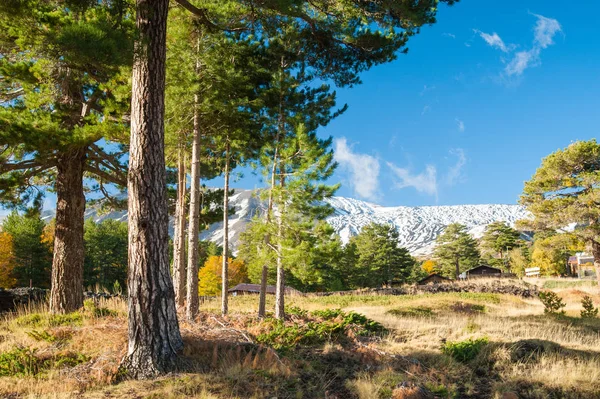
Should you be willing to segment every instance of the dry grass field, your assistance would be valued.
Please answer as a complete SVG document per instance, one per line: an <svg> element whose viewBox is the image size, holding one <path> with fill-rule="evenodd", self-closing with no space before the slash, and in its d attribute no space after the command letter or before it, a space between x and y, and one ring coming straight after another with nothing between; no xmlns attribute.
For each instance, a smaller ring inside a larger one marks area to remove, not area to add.
<svg viewBox="0 0 600 399"><path fill-rule="evenodd" d="M116 383L119 362L126 348L126 305L119 300L88 302L84 311L65 316L51 316L42 309L21 309L0 323L0 398L15 398L354 398L600 398L600 319L583 319L579 317L582 296L590 294L596 304L600 303L600 293L596 287L556 289L566 303L566 315L546 315L540 300L501 294L468 292L391 296L289 297L289 318L284 325L270 319L260 322L254 319L257 297L232 297L228 319L218 316L218 301L204 303L202 316L194 323L181 322L185 345L179 372L151 381L123 381Z"/></svg>

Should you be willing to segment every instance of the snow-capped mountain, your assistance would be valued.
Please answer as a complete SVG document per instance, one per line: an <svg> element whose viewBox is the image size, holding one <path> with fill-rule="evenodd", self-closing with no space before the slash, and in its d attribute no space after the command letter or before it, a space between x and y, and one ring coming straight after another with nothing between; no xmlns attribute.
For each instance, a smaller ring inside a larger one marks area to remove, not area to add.
<svg viewBox="0 0 600 399"><path fill-rule="evenodd" d="M334 197L326 201L336 210L327 220L346 244L350 237L357 234L364 226L372 222L391 224L399 231L401 245L407 248L414 256L430 254L435 244L435 240L448 224L459 223L466 225L473 236L480 237L487 225L495 221L504 221L513 226L516 220L528 217L528 212L520 205L500 205L496 204L484 205L427 206L419 207L386 207L346 197ZM230 201L230 206L235 208L235 214L230 217L229 238L231 245L236 248L240 235L254 216L266 207L253 190L236 190ZM109 219L127 220L126 212L113 212L100 215L95 208L89 208L86 212L86 218L92 218L97 221ZM222 223L215 223L200 235L202 239L218 242L222 241ZM51 218L54 211L45 212L46 217Z"/></svg>

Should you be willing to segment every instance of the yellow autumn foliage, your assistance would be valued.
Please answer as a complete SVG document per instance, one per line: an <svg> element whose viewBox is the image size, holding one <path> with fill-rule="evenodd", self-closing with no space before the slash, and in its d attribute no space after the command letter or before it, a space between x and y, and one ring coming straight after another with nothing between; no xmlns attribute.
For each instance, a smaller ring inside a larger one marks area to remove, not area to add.
<svg viewBox="0 0 600 399"><path fill-rule="evenodd" d="M222 276L222 268L223 256L210 256L198 273L199 280L198 287L200 296L217 296L221 294ZM230 288L238 284L243 283L248 281L247 267L243 261L239 259L228 258L228 284Z"/></svg>

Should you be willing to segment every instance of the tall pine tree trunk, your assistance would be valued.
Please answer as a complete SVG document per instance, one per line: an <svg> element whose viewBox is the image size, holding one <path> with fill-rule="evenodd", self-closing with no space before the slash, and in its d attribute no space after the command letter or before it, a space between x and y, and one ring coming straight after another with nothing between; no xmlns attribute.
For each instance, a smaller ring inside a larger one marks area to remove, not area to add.
<svg viewBox="0 0 600 399"><path fill-rule="evenodd" d="M55 188L57 196L54 247L52 270L50 302L50 312L55 313L66 313L74 311L83 306L83 267L85 251L84 246L84 222L85 200L83 188L83 176L86 159L86 148L79 148L68 152L61 156L58 162Z"/></svg>
<svg viewBox="0 0 600 399"><path fill-rule="evenodd" d="M177 190L177 198L175 216L174 246L173 263L173 280L176 304L180 307L184 305L186 297L186 284L185 255L185 233L186 209L185 204L186 186L185 152L183 147L183 143L180 143L180 147L178 153L178 167Z"/></svg>
<svg viewBox="0 0 600 399"><path fill-rule="evenodd" d="M596 276L598 283L599 287L600 285L600 242L595 241L597 240L592 240L592 254L594 258L594 264Z"/></svg>
<svg viewBox="0 0 600 399"><path fill-rule="evenodd" d="M223 247L222 280L222 315L227 315L228 311L228 248L229 244L228 240L229 230L228 218L229 196L230 158L230 144L227 137L225 156L224 185L223 212Z"/></svg>
<svg viewBox="0 0 600 399"><path fill-rule="evenodd" d="M131 140L130 145L128 183L129 267L128 278L128 350L121 368L134 378L152 378L167 371L175 366L178 351L183 348L177 317L173 287L169 269L168 242L168 213L166 191L166 175L164 149L164 98L166 63L166 31L169 0L137 0L137 19L138 37L135 44L132 84Z"/></svg>
<svg viewBox="0 0 600 399"><path fill-rule="evenodd" d="M277 253L277 270L276 293L276 300L275 317L280 320L285 320L285 273L283 265L283 255L282 253L283 247L282 243L283 239L283 217L285 210L285 206L283 196L283 192L285 183L285 179L282 168L280 166L280 181L281 197L279 203L279 208L277 224L278 224Z"/></svg>
<svg viewBox="0 0 600 399"><path fill-rule="evenodd" d="M186 310L186 317L190 320L194 320L197 315L199 307L198 286L198 250L199 244L198 240L200 209L200 141L199 115L198 106L198 96L196 93L195 97L194 120L191 171L190 203L189 212L188 241L187 287Z"/></svg>

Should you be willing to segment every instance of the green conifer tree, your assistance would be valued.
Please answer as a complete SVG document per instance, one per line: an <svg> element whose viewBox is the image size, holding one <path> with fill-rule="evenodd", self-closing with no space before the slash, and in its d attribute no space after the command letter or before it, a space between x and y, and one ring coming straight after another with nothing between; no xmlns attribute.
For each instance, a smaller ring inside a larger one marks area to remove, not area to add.
<svg viewBox="0 0 600 399"><path fill-rule="evenodd" d="M129 74L132 55L133 28L129 3L124 0L105 2L42 0L27 1L7 0L0 4L0 164L0 199L6 202L27 204L44 189L51 189L57 196L55 237L50 308L52 312L63 313L75 310L83 304L83 273L84 251L83 232L85 201L84 180L93 179L97 183L88 188L109 194L108 184L125 185L126 173L122 162L123 150L116 145L107 145L107 140L126 142L129 94Z"/></svg>
<svg viewBox="0 0 600 399"><path fill-rule="evenodd" d="M469 235L465 226L457 223L454 223L447 226L441 235L436 240L436 246L434 252L434 256L440 265L442 265L444 274L452 276L452 274L457 280L462 272L477 265L480 260L480 254L478 248L477 241Z"/></svg>

